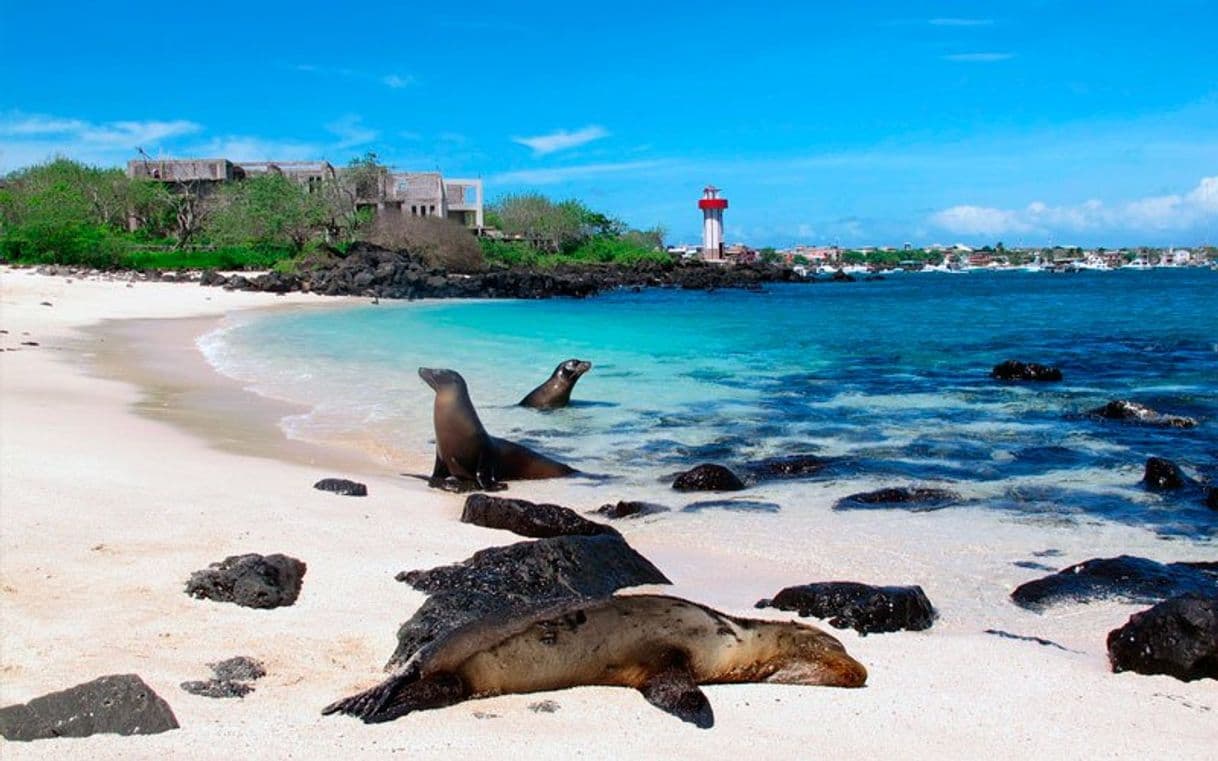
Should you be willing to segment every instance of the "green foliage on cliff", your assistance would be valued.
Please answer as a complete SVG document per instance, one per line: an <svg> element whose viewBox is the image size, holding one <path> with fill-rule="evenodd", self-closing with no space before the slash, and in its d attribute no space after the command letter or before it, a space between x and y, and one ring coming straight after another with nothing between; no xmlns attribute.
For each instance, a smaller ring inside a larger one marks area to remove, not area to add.
<svg viewBox="0 0 1218 761"><path fill-rule="evenodd" d="M353 161L341 178L307 186L274 172L218 186L131 179L120 169L95 168L62 157L9 174L0 188L0 260L31 264L49 263L109 268L158 269L214 268L235 269L275 267L321 242L341 249L356 237L419 254L434 265L461 272L479 272L488 262L543 267L561 264L627 264L647 260L666 261L662 229L637 230L576 200L554 201L538 194L508 195L488 208L485 219L507 239L475 238L458 225L438 220L374 216L361 199L375 194L388 173L372 153Z"/></svg>
<svg viewBox="0 0 1218 761"><path fill-rule="evenodd" d="M667 261L671 258L663 249L664 231L660 228L649 230L632 230L623 222L591 209L578 200L554 201L539 193L507 195L487 208L486 219L509 237L505 240L487 239L482 240L483 252L488 261L518 266L553 266L559 264L630 264L640 261Z"/></svg>

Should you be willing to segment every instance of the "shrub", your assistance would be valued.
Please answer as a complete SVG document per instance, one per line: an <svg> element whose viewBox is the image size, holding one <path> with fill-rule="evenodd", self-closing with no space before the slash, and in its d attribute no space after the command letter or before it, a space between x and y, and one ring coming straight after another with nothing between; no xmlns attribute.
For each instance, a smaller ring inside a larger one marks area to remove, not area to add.
<svg viewBox="0 0 1218 761"><path fill-rule="evenodd" d="M437 217L417 217L406 214L388 214L377 217L372 223L367 238L369 242L387 249L398 251L404 250L422 257L430 266L441 267L453 272L470 273L485 270L486 260L478 240L468 229L453 221Z"/></svg>
<svg viewBox="0 0 1218 761"><path fill-rule="evenodd" d="M119 236L104 226L78 222L58 221L54 223L30 223L6 227L0 239L0 258L13 263L78 265L103 269L113 268L119 264L123 243Z"/></svg>

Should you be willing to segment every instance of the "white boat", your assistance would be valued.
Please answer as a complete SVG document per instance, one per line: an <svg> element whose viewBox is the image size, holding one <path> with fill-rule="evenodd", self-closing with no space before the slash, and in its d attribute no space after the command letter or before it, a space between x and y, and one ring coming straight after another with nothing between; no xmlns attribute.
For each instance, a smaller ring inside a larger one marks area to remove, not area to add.
<svg viewBox="0 0 1218 761"><path fill-rule="evenodd" d="M1144 259L1139 257L1121 266L1121 269L1143 270L1151 268L1151 265Z"/></svg>
<svg viewBox="0 0 1218 761"><path fill-rule="evenodd" d="M1044 265L1040 257L1036 256L1033 261L1019 268L1019 271L1028 272L1043 272L1045 269Z"/></svg>

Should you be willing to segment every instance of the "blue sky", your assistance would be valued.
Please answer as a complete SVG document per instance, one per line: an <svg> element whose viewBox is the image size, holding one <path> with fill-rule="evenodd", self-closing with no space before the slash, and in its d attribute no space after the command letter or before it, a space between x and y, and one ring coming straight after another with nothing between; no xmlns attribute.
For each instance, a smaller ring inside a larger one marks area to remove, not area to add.
<svg viewBox="0 0 1218 761"><path fill-rule="evenodd" d="M529 190L582 200L639 226L664 225L671 243L698 239L700 188L714 182L730 200L726 238L759 245L972 243L1113 245L1218 243L1218 2L789 2L454 3L448 6L418 3L73 3L0 1L0 171L63 154L98 164L122 164L139 145L154 155L209 155L241 160L324 158L338 165L370 149L398 168L484 178L489 197Z"/></svg>

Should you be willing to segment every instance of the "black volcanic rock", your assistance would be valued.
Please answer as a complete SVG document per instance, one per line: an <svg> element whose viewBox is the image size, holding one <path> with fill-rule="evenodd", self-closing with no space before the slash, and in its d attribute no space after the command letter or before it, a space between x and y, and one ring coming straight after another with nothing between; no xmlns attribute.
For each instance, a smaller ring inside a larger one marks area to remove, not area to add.
<svg viewBox="0 0 1218 761"><path fill-rule="evenodd" d="M863 634L904 630L920 631L931 627L936 614L931 603L920 586L874 586L853 582L823 582L784 588L772 600L762 599L755 606L759 608L766 607L797 611L799 616L812 616L826 620L835 628L852 628Z"/></svg>
<svg viewBox="0 0 1218 761"><path fill-rule="evenodd" d="M1186 477L1175 463L1164 458L1150 457L1146 463L1142 483L1150 491L1162 491L1177 490L1191 483L1191 480Z"/></svg>
<svg viewBox="0 0 1218 761"><path fill-rule="evenodd" d="M961 499L960 495L948 489L912 487L890 487L868 492L852 494L837 501L832 508L836 510L898 508L919 512L938 510L958 503Z"/></svg>
<svg viewBox="0 0 1218 761"><path fill-rule="evenodd" d="M657 504L639 501L620 501L614 504L603 505L594 512L610 519L617 519L639 517L661 512L666 512L669 508Z"/></svg>
<svg viewBox="0 0 1218 761"><path fill-rule="evenodd" d="M418 649L450 630L485 616L516 614L574 599L606 596L627 586L671 583L657 568L627 544L618 534L593 536L560 536L482 550L458 564L397 574L396 578L431 596L398 630L398 646L386 668L404 664Z"/></svg>
<svg viewBox="0 0 1218 761"><path fill-rule="evenodd" d="M1026 363L1015 360L1007 360L993 368L991 372L992 377L999 380L1010 381L1062 381L1062 373L1058 368L1034 363Z"/></svg>
<svg viewBox="0 0 1218 761"><path fill-rule="evenodd" d="M200 283L234 289L276 292L295 290L330 295L351 295L398 299L437 298L511 298L584 297L615 288L670 287L705 290L724 288L757 289L767 282L806 282L791 269L763 263L753 263L730 266L712 265L697 261L642 262L630 265L566 264L543 268L513 267L493 263L482 272L453 273L429 265L422 256L410 251L389 251L365 242L356 242L344 253L333 249L297 261L296 274L272 272L250 278L243 275L225 277L214 272L204 273Z"/></svg>
<svg viewBox="0 0 1218 761"><path fill-rule="evenodd" d="M1107 642L1110 663L1114 672L1131 671L1142 674L1166 674L1181 680L1218 679L1218 597L1202 597L1189 595L1171 598L1145 611L1134 614L1125 625L1108 633Z"/></svg>
<svg viewBox="0 0 1218 761"><path fill-rule="evenodd" d="M177 720L168 704L161 698L136 674L106 676L65 690L41 696L25 704L10 705L0 709L0 735L10 741L27 741L65 737L79 738L104 733L124 735L155 734L179 728Z"/></svg>
<svg viewBox="0 0 1218 761"><path fill-rule="evenodd" d="M678 474L672 485L673 489L679 491L737 491L745 488L745 484L729 469L721 465L710 463L705 463L697 466L688 471Z"/></svg>
<svg viewBox="0 0 1218 761"><path fill-rule="evenodd" d="M212 698L242 698L255 689L248 683L266 675L265 669L259 661L243 656L239 656L209 665L213 672L213 678L203 681L190 681L181 683L180 687L185 691L200 696Z"/></svg>
<svg viewBox="0 0 1218 761"><path fill-rule="evenodd" d="M294 604L299 594L306 566L302 561L280 554L269 555L248 554L237 556L231 556L219 563L213 563L206 569L194 572L186 584L186 592L193 597L237 604L246 607L267 609Z"/></svg>
<svg viewBox="0 0 1218 761"><path fill-rule="evenodd" d="M1094 600L1113 599L1134 603L1152 604L1174 596L1189 594L1208 596L1218 595L1218 562L1181 562L1164 564L1140 557L1123 555L1113 558L1094 558L1066 568L1053 574L1022 584L1011 593L1012 600L1022 607L1040 612L1049 606L1062 603L1086 603Z"/></svg>
<svg viewBox="0 0 1218 761"><path fill-rule="evenodd" d="M346 479L334 478L327 478L317 481L313 486L313 488L323 491L331 492L339 495L364 497L368 495L366 484Z"/></svg>
<svg viewBox="0 0 1218 761"><path fill-rule="evenodd" d="M807 477L818 474L828 466L829 460L809 454L797 454L768 458L749 464L746 468L749 477L757 481L792 479Z"/></svg>
<svg viewBox="0 0 1218 761"><path fill-rule="evenodd" d="M542 538L564 535L582 535L587 536L608 534L617 535L617 531L609 526L588 520L569 508L551 504L537 504L521 499L513 499L489 496L480 492L467 497L461 518L462 522L495 529L504 529L525 537Z"/></svg>
<svg viewBox="0 0 1218 761"><path fill-rule="evenodd" d="M1166 415L1138 403L1126 400L1113 400L1103 406L1087 411L1089 416L1107 419L1138 423L1147 425L1163 427L1190 428L1197 425L1197 421L1192 418L1180 416Z"/></svg>

